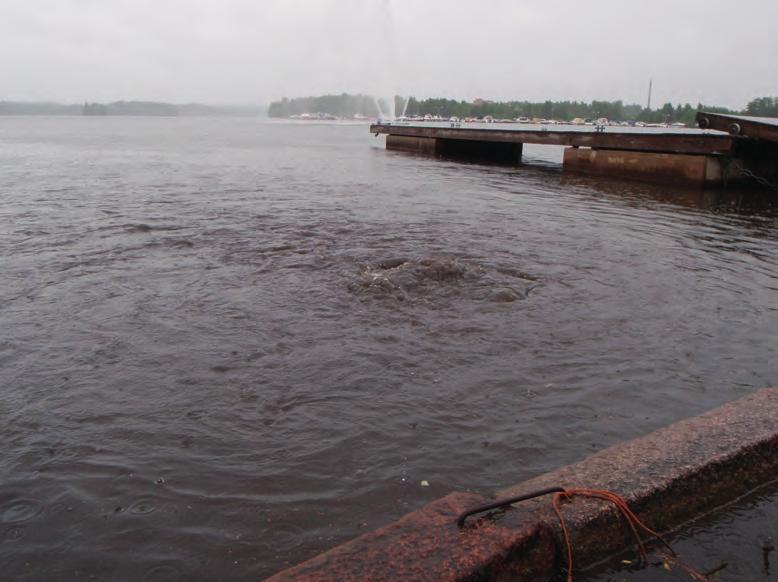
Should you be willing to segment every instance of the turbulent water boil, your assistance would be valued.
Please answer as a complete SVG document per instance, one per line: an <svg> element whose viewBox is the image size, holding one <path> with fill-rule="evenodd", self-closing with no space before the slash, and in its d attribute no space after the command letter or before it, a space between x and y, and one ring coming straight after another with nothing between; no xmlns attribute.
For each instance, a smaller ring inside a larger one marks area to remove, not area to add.
<svg viewBox="0 0 778 582"><path fill-rule="evenodd" d="M509 302L526 297L531 287L527 284L535 277L513 271L508 267L491 269L491 273L478 265L470 266L452 259L423 259L414 261L401 258L379 261L376 266L367 265L362 269L360 279L349 285L349 289L357 294L391 298L399 301L422 301L429 303L437 298L444 303L452 293L467 294L478 300L486 300L498 302Z"/></svg>
<svg viewBox="0 0 778 582"><path fill-rule="evenodd" d="M388 522L452 490L491 492L777 382L778 215L773 207L746 198L564 176L559 167L560 150L527 147L524 154L534 165L514 168L465 164L387 152L363 125L276 124L247 119L0 118L0 442L0 569L3 579L171 579L191 577L257 579Z"/></svg>

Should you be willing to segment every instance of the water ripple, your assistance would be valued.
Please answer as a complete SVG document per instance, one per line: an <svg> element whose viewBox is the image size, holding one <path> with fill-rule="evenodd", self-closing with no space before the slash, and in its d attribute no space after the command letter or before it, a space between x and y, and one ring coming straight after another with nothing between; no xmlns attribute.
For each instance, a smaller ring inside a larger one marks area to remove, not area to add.
<svg viewBox="0 0 778 582"><path fill-rule="evenodd" d="M0 203L2 266L0 281L0 433L7 453L0 459L0 561L8 578L83 578L259 578L401 516L449 490L492 491L743 395L778 378L775 332L778 327L778 214L773 204L729 192L701 192L567 175L558 166L561 150L526 146L525 157L542 164L505 168L397 154L375 148L364 126L270 124L250 119L154 119L8 118L0 133L3 173Z"/></svg>

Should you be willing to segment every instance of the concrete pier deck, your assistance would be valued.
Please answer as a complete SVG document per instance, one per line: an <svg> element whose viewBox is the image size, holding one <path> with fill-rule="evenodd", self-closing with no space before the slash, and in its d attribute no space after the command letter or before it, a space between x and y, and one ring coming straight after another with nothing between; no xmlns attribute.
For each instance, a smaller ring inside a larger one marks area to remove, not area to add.
<svg viewBox="0 0 778 582"><path fill-rule="evenodd" d="M386 134L386 148L447 157L459 156L518 163L521 159L524 144L565 146L563 167L568 170L592 174L699 187L725 185L732 181L751 181L778 190L778 119L717 114L702 112L697 114L698 128L604 126L551 124L428 122L381 122L369 126L374 135Z"/></svg>
<svg viewBox="0 0 778 582"><path fill-rule="evenodd" d="M371 133L414 138L444 140L554 145L603 149L686 154L720 154L727 155L733 153L737 137L722 131L690 128L669 128L604 126L599 130L593 126L488 123L414 122L382 122L370 126Z"/></svg>
<svg viewBox="0 0 778 582"><path fill-rule="evenodd" d="M697 186L717 185L727 181L728 158L734 155L741 137L717 130L607 126L541 125L502 123L430 123L385 122L371 125L370 129L375 135L386 134L386 149L404 150L421 154L488 159L517 164L521 159L524 144L565 146L563 165L566 170L647 181Z"/></svg>
<svg viewBox="0 0 778 582"><path fill-rule="evenodd" d="M553 486L607 489L622 496L645 525L659 532L667 531L776 479L778 472L778 389L764 389L707 413L677 423L640 438L604 450L588 458L497 492L497 497L513 496ZM475 516L461 528L455 523L460 512L491 501L472 493L452 493L382 528L269 578L273 581L430 580L450 581L483 580L554 581L566 564L562 536L548 496L519 503L498 514ZM575 499L564 507L576 567L584 567L634 545L634 540L624 520L614 507L597 500Z"/></svg>

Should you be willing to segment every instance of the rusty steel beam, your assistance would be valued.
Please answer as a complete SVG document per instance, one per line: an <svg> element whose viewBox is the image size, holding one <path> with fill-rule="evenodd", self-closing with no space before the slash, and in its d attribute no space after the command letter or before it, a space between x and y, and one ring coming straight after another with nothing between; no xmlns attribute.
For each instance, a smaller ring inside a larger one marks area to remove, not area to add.
<svg viewBox="0 0 778 582"><path fill-rule="evenodd" d="M724 178L724 169L719 156L695 155L669 153L599 149L568 148L564 150L563 165L566 170L574 171L596 175L615 176L657 183L667 183L700 187L721 184Z"/></svg>
<svg viewBox="0 0 778 582"><path fill-rule="evenodd" d="M711 129L728 132L728 133L750 139L757 139L778 142L778 119L732 115L703 112L698 112L696 118L698 125L704 129Z"/></svg>
<svg viewBox="0 0 778 582"><path fill-rule="evenodd" d="M370 131L375 134L447 140L469 140L485 142L498 142L523 143L619 150L696 154L721 154L728 155L733 152L738 137L718 133L684 132L612 131L549 129L503 129L383 124L370 125Z"/></svg>

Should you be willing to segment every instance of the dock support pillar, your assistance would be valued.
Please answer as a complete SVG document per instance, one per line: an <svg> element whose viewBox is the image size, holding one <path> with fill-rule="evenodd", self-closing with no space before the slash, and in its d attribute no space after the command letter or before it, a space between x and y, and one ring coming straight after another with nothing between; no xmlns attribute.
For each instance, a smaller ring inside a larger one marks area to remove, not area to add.
<svg viewBox="0 0 778 582"><path fill-rule="evenodd" d="M569 148L564 151L563 165L565 169L589 174L614 176L651 182L682 184L701 187L722 184L724 179L724 168L720 159L716 156L601 149Z"/></svg>

